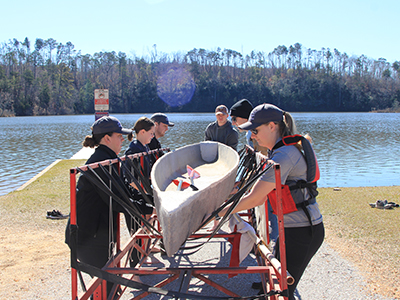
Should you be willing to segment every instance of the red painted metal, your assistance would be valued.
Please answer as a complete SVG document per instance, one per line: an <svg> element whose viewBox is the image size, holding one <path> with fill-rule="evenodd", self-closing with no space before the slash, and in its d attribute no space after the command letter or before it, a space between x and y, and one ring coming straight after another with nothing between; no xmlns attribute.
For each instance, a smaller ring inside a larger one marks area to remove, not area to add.
<svg viewBox="0 0 400 300"><path fill-rule="evenodd" d="M282 199L281 179L280 166L279 164L274 164L275 176L276 189L277 199L277 214L278 218L279 240L279 247L281 266L281 274L287 274L286 257L286 249L285 242L283 210ZM282 291L287 289L287 281L286 276L282 275L280 279Z"/></svg>

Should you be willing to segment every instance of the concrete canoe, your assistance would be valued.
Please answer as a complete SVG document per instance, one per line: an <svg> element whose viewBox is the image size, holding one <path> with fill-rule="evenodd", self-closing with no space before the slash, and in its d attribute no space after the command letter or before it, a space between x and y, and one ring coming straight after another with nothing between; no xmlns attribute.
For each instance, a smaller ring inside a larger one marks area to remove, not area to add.
<svg viewBox="0 0 400 300"><path fill-rule="evenodd" d="M228 197L234 186L239 160L239 154L230 147L220 143L207 141L182 147L161 157L154 165L151 172L154 200L158 219L162 228L163 241L167 255L171 257L175 254L190 235L197 230L206 215L211 213L221 205ZM190 183L187 172L187 164L200 173L200 177L194 180L194 185L199 189L195 191L189 187L179 192L172 180L181 179Z"/></svg>

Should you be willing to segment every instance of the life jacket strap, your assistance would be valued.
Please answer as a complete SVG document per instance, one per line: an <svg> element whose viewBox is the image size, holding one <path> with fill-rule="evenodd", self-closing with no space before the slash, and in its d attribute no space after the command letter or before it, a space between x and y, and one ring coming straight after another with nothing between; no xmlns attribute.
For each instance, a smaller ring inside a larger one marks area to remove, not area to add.
<svg viewBox="0 0 400 300"><path fill-rule="evenodd" d="M316 198L314 197L310 199L297 204L296 205L297 208L307 207L309 205L316 203Z"/></svg>
<svg viewBox="0 0 400 300"><path fill-rule="evenodd" d="M307 188L316 188L316 183L314 182L307 182L304 180L298 180L300 181L296 181L295 184L289 184L289 189L291 190Z"/></svg>
<svg viewBox="0 0 400 300"><path fill-rule="evenodd" d="M313 198L312 199L304 201L304 202L297 204L296 205L297 208L301 208L304 212L306 214L307 218L308 219L310 224L311 236L313 236L313 226L311 216L307 208L307 206L316 202L316 200L317 199Z"/></svg>

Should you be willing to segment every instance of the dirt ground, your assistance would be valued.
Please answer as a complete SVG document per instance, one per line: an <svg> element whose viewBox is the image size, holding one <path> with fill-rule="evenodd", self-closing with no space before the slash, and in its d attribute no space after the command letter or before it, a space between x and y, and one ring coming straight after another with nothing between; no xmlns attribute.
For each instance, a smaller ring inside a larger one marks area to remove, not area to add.
<svg viewBox="0 0 400 300"><path fill-rule="evenodd" d="M13 222L13 218L8 218L2 213L0 224L1 231L0 234L0 299L55 299L56 294L59 299L67 299L70 292L69 248L62 241L66 220L48 220L50 226L35 226L29 221L24 224L24 222ZM54 277L59 279L54 286L48 286L47 282L53 282ZM53 226L55 221L60 223Z"/></svg>
<svg viewBox="0 0 400 300"><path fill-rule="evenodd" d="M65 227L68 220L45 220L45 214L34 215L29 219L24 217L19 218L15 215L5 214L1 210L0 228L2 228L0 235L0 299L70 299L70 284L69 249L63 241ZM356 248L337 239L333 233L327 230L326 242L343 256L352 261L366 276L368 287L376 293L395 299L400 299L400 295L397 286L399 274L393 274L393 269L388 269L388 274L376 274L373 266L380 262L368 257L368 253L364 253L362 248Z"/></svg>

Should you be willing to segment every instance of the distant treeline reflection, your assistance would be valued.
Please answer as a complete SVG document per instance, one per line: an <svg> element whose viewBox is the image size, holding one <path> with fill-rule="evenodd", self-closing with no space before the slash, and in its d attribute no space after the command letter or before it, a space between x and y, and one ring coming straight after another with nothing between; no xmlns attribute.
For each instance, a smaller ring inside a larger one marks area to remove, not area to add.
<svg viewBox="0 0 400 300"><path fill-rule="evenodd" d="M203 49L194 49L186 53L179 52L171 54L160 53L155 44L146 56L140 57L114 52L100 52L93 55L83 54L70 42L62 44L51 38L46 40L38 38L33 44L26 38L23 42L13 39L0 45L0 116L19 115L94 114L94 88L108 88L110 92L110 113L136 113L162 111L173 112L212 112L217 104L231 105L242 98L247 98L255 104L267 102L275 104L288 111L302 112L329 111L334 112L383 110L396 112L399 108L400 94L400 61L389 63L383 58L375 60L362 56L350 56L335 49L323 48L319 50L308 49L297 43L292 46L279 46L269 53L254 51L247 55L228 49L207 50ZM178 77L184 73L187 77Z"/></svg>

